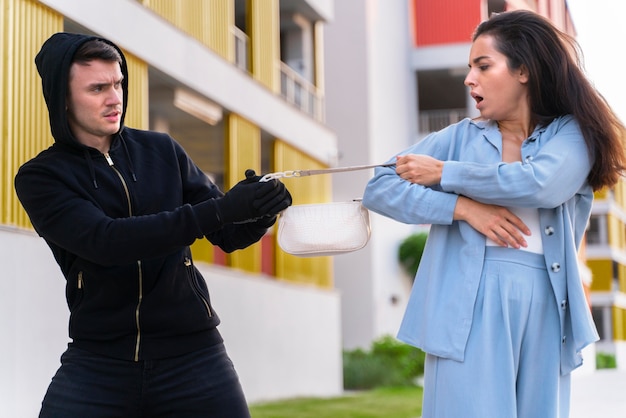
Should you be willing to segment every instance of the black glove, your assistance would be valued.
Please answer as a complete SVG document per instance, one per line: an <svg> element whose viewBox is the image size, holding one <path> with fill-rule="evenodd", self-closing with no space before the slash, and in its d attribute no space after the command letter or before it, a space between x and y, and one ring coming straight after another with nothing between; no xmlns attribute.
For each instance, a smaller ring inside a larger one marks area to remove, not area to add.
<svg viewBox="0 0 626 418"><path fill-rule="evenodd" d="M268 217L272 218L292 204L292 198L290 193L287 189L284 184L276 179L272 179L266 183L270 183L275 187L264 194L258 193L252 205L262 213L264 213L264 217ZM245 174L247 179L251 179L258 182L261 178L261 176L256 176L254 170L248 169Z"/></svg>
<svg viewBox="0 0 626 418"><path fill-rule="evenodd" d="M220 219L224 223L240 223L254 221L266 217L273 217L281 211L291 205L292 201L291 195L283 184L276 179L265 182L260 182L261 176L256 176L254 170L247 169L246 172L246 179L239 182L232 188L221 198L217 200L217 207Z"/></svg>

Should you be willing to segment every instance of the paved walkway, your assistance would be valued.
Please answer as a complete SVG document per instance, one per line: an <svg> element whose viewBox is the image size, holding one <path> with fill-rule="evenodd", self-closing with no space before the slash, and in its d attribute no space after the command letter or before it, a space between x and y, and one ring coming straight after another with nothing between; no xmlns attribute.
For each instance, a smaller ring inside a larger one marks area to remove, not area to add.
<svg viewBox="0 0 626 418"><path fill-rule="evenodd" d="M578 374L576 370L572 376L571 404L570 418L626 418L626 370L606 369L602 369L591 372Z"/></svg>

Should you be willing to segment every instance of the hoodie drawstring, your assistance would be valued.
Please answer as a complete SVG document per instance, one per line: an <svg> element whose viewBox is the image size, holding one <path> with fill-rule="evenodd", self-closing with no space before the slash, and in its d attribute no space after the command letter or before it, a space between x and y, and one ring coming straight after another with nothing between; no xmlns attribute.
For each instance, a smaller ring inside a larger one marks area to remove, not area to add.
<svg viewBox="0 0 626 418"><path fill-rule="evenodd" d="M92 158L88 149L84 149L83 153L84 153L89 169L93 184L95 189L98 189L98 185L96 179L96 175L94 166Z"/></svg>
<svg viewBox="0 0 626 418"><path fill-rule="evenodd" d="M128 149L126 143L124 139L121 135L118 134L119 137L124 149L128 162L133 182L137 182L137 179L135 173L133 162Z"/></svg>
<svg viewBox="0 0 626 418"><path fill-rule="evenodd" d="M96 189L98 189L98 184L96 178L96 174L94 165L92 157L90 152L88 148L85 148L83 151L87 163L94 187ZM131 175L133 182L137 182L137 180L132 159L124 138L118 134L119 139L122 144L128 163Z"/></svg>

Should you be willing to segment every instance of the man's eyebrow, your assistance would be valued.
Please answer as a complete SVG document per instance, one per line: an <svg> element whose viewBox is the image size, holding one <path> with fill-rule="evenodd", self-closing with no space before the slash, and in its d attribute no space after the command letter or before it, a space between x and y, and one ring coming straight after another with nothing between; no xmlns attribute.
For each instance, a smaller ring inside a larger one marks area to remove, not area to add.
<svg viewBox="0 0 626 418"><path fill-rule="evenodd" d="M88 84L89 88L103 88L107 86L114 84L110 82L95 82Z"/></svg>
<svg viewBox="0 0 626 418"><path fill-rule="evenodd" d="M123 76L118 79L112 82L98 82L90 83L89 86L94 87L103 87L114 84L121 83L123 82L124 78Z"/></svg>

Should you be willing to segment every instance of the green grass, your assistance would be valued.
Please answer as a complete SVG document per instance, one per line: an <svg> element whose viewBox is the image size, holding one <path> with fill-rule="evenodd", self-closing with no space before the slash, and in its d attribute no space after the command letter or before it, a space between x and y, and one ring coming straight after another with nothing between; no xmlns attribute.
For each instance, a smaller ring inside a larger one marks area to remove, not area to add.
<svg viewBox="0 0 626 418"><path fill-rule="evenodd" d="M422 388L418 387L401 387L399 388L383 388L360 392L355 392L345 396L333 398L301 398L275 402L252 404L250 408L252 418L417 418L421 416Z"/></svg>

